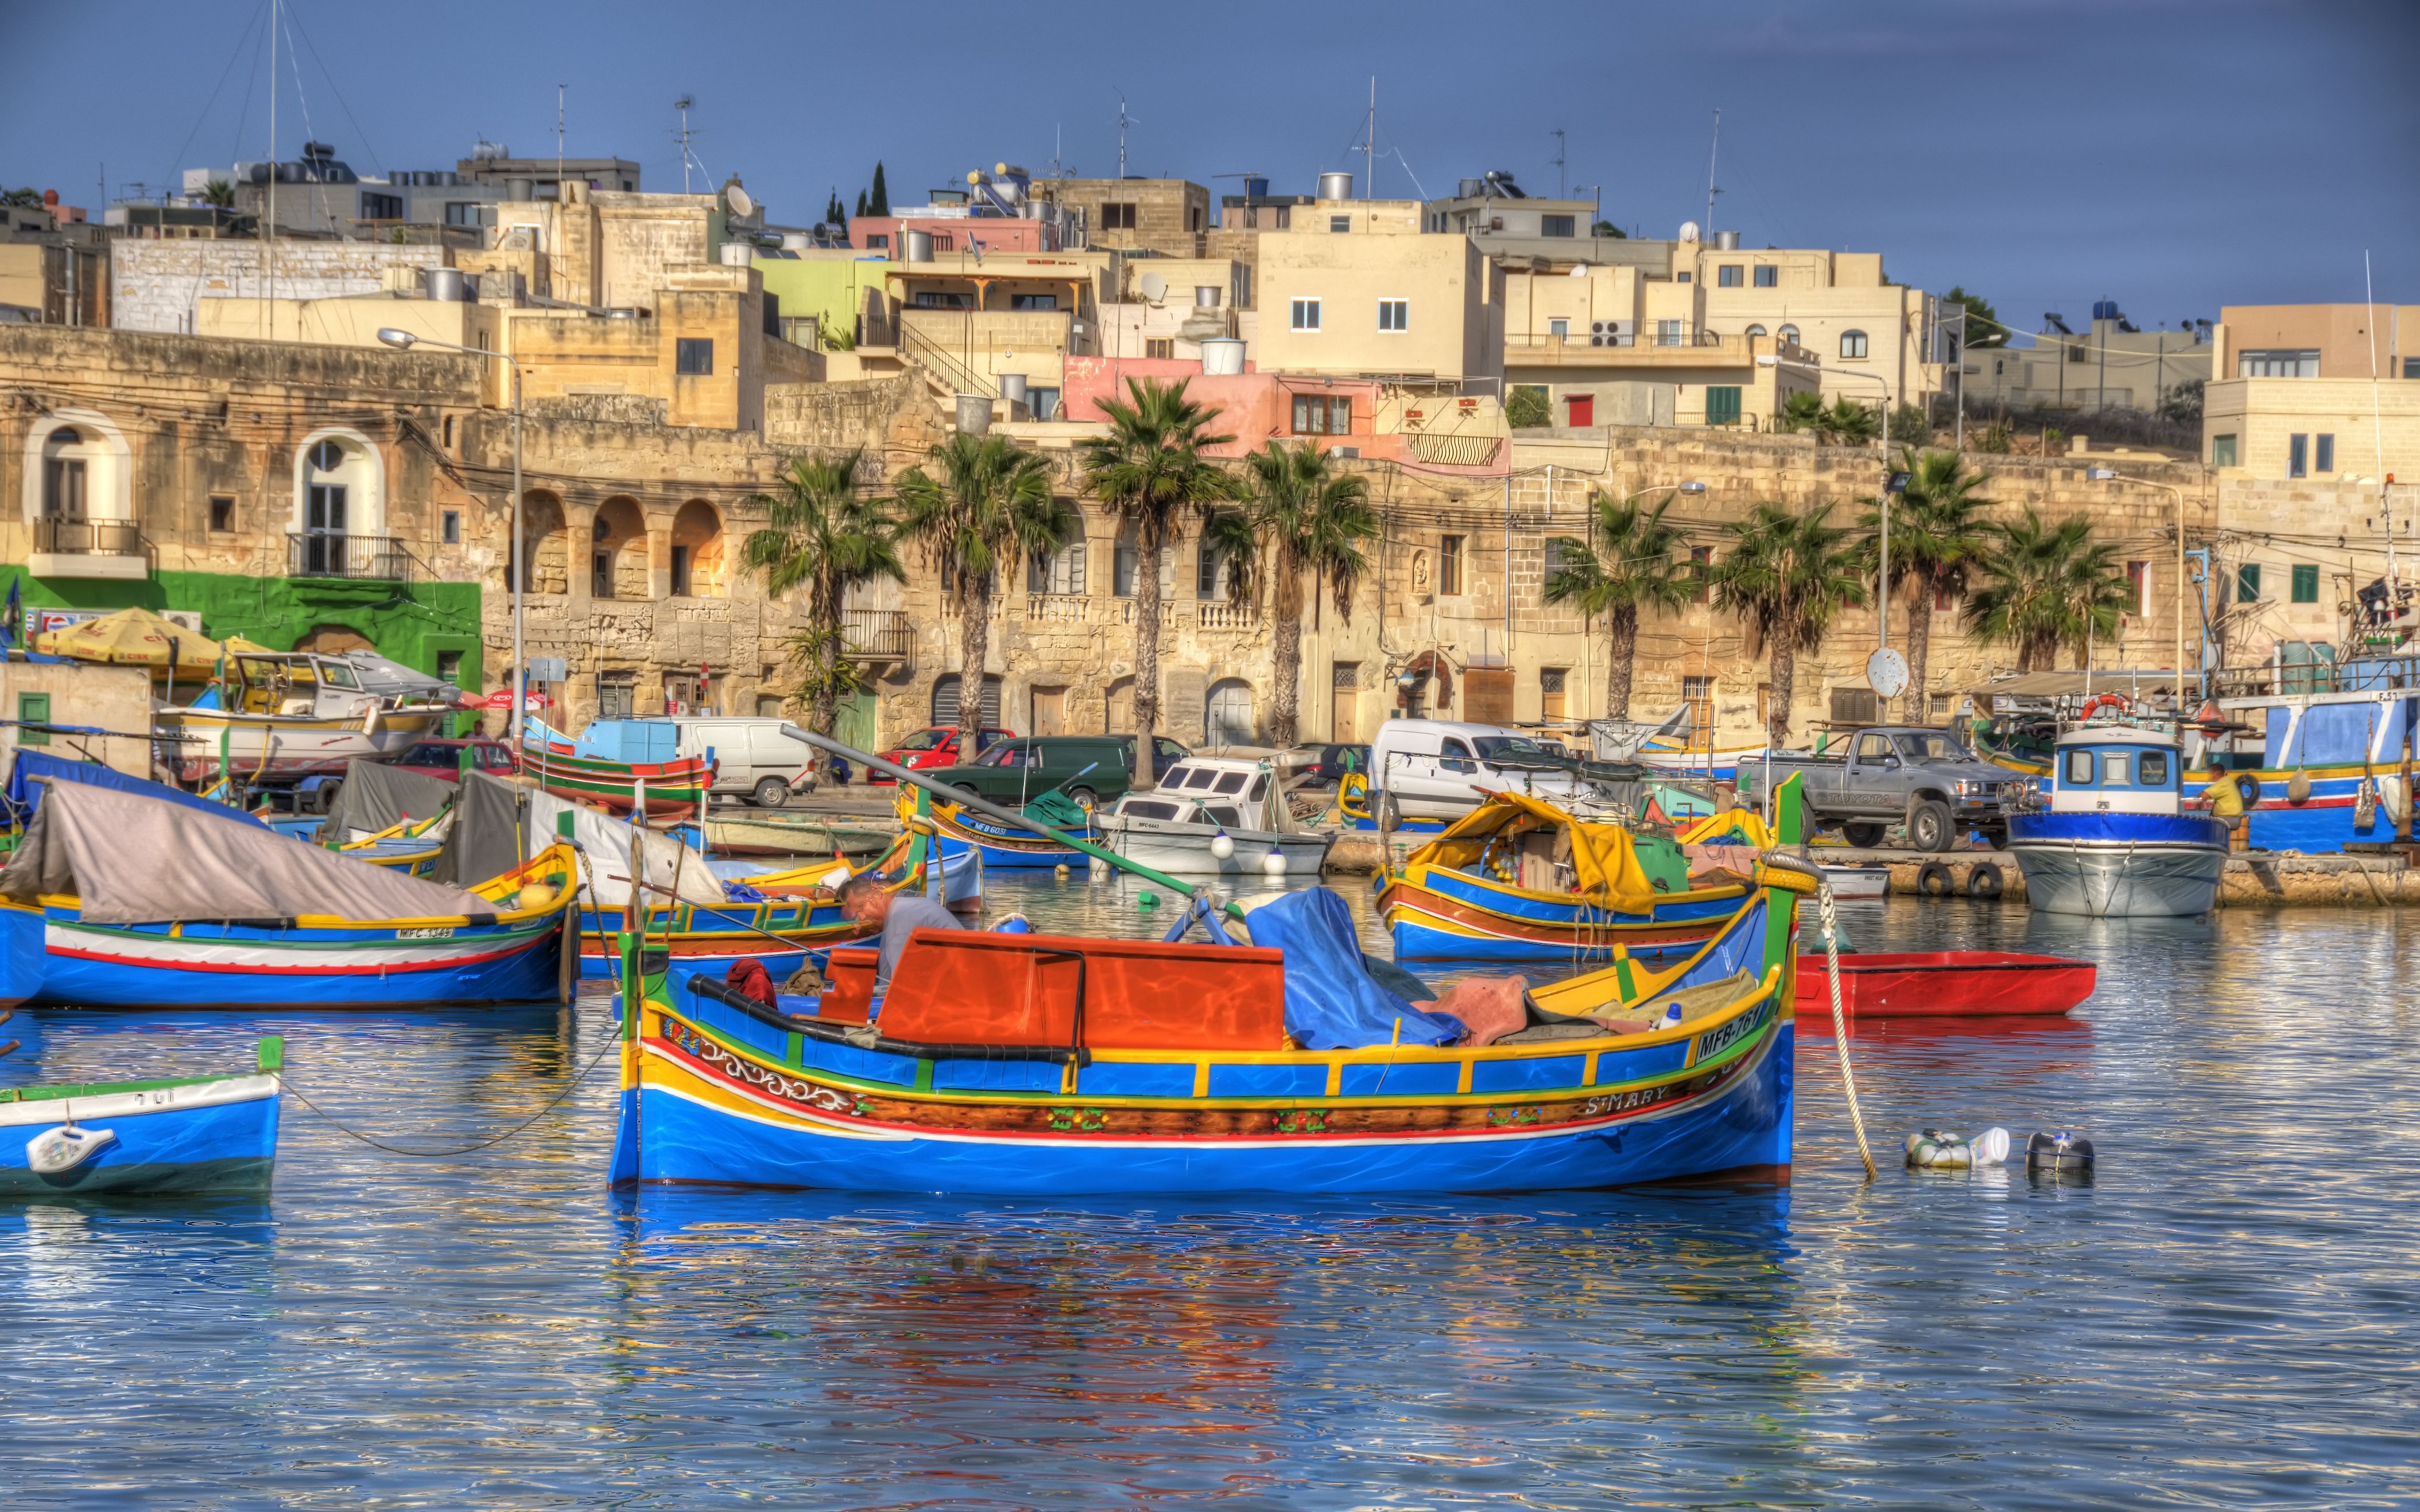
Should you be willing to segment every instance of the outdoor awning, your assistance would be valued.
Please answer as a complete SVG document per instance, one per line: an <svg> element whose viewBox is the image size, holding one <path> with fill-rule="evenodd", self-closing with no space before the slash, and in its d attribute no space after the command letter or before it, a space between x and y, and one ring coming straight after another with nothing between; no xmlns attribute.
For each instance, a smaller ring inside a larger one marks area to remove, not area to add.
<svg viewBox="0 0 2420 1512"><path fill-rule="evenodd" d="M2033 672L1993 681L1973 689L1978 699L1996 697L2053 698L2082 697L2086 691L2087 673L2080 671ZM2125 692L2138 688L2144 691L2168 687L2175 683L2177 674L2172 670L2095 670L2087 675L2092 693Z"/></svg>

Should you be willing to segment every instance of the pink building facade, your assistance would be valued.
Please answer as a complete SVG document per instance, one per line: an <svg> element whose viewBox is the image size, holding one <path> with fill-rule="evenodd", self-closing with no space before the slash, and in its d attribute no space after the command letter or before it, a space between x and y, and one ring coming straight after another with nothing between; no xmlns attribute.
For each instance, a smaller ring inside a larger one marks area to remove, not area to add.
<svg viewBox="0 0 2420 1512"><path fill-rule="evenodd" d="M969 250L970 239L980 242L983 253L1054 253L1060 251L1054 227L1047 222L999 217L908 216L857 217L848 222L849 245L863 250L888 250L896 255L902 232L911 230L932 234L936 255L952 255Z"/></svg>

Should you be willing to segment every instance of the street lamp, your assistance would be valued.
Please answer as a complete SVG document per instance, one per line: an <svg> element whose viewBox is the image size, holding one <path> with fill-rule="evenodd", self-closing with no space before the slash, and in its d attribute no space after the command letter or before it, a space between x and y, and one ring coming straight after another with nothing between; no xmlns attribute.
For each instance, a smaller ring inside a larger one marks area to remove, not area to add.
<svg viewBox="0 0 2420 1512"><path fill-rule="evenodd" d="M1884 483L1879 501L1879 565L1877 589L1878 643L1876 656L1869 663L1869 681L1886 701L1899 695L1880 685L1894 682L1904 692L1906 670L1903 662L1894 671L1888 661L1888 533L1892 478L1888 455L1891 393L1887 376L1876 372L1838 367L1807 361L1781 358L1777 353L1760 353L1755 360L1759 366L1774 367L1788 366L1877 382L1882 388L1882 420L1878 439L1878 456Z"/></svg>
<svg viewBox="0 0 2420 1512"><path fill-rule="evenodd" d="M2175 660L2178 684L2176 697L2181 713L2186 569L2185 564L2185 491L2179 486L2121 474L2111 469L2093 467L2086 469L2086 479L2097 482L2123 482L2164 490L2175 496L2177 503L2177 556L2178 575L2176 595ZM2204 678L2201 684L2203 695L2207 698L2207 684Z"/></svg>
<svg viewBox="0 0 2420 1512"><path fill-rule="evenodd" d="M380 328L376 333L380 343L401 351L422 345L487 359L504 357L511 373L512 457L510 572L512 700L508 717L508 743L518 751L520 746L526 690L524 645L523 581L529 569L527 545L523 535L521 379L517 362L507 355L435 340L398 328Z"/></svg>

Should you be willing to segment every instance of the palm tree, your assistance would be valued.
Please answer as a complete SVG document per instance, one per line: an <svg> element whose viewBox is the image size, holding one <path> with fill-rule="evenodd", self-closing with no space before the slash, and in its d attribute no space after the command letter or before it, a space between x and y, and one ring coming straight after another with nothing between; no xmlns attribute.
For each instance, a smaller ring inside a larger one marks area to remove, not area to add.
<svg viewBox="0 0 2420 1512"><path fill-rule="evenodd" d="M1760 503L1745 517L1728 526L1732 548L1715 563L1711 575L1717 608L1738 616L1746 633L1751 656L1769 650L1771 671L1767 717L1768 737L1776 746L1787 739L1797 655L1818 644L1840 609L1864 603L1864 584L1850 531L1830 525L1831 503L1819 504L1802 516L1775 503Z"/></svg>
<svg viewBox="0 0 2420 1512"><path fill-rule="evenodd" d="M1363 476L1337 472L1330 454L1307 441L1291 447L1274 440L1244 460L1245 509L1216 511L1203 527L1204 547L1220 551L1230 562L1230 594L1239 601L1254 594L1263 555L1270 558L1273 629L1271 739L1280 748L1293 745L1298 737L1300 689L1300 620L1307 575L1332 583L1336 609L1349 617L1352 592L1369 564L1358 543L1376 537L1381 528Z"/></svg>
<svg viewBox="0 0 2420 1512"><path fill-rule="evenodd" d="M825 735L832 734L840 697L858 688L857 670L845 655L841 625L846 595L851 589L884 578L905 582L907 574L897 552L893 501L860 491L861 451L834 460L797 459L780 475L778 493L752 495L748 501L768 509L768 527L750 533L742 544L743 562L762 574L768 597L778 597L801 587L808 589L807 629L793 641L792 657L803 670L811 729Z"/></svg>
<svg viewBox="0 0 2420 1512"><path fill-rule="evenodd" d="M1035 553L1056 550L1077 532L1078 518L1053 495L1049 465L1037 455L1018 449L1005 438L957 433L929 450L928 458L940 471L937 479L919 465L901 475L896 487L903 509L903 535L919 543L926 564L939 580L944 605L960 615L961 670L958 727L962 753L975 752L982 714L981 690L987 650L989 608L999 571Z"/></svg>
<svg viewBox="0 0 2420 1512"><path fill-rule="evenodd" d="M1899 468L1910 476L1906 487L1891 508L1888 541L1893 589L1903 591L1908 601L1907 657L1916 711L1925 711L1931 613L1936 603L1962 598L1993 539L1993 527L1979 516L1992 502L1978 495L1993 474L1968 471L1962 457L1954 452L1928 452L1919 456L1913 447L1902 449ZM1879 506L1869 508L1862 522L1869 535L1864 553L1865 569L1872 573L1879 546Z"/></svg>
<svg viewBox="0 0 2420 1512"><path fill-rule="evenodd" d="M1990 580L1969 596L1963 617L1971 633L1984 644L2006 644L2017 650L2019 672L2052 670L2061 646L2071 647L2080 658L2094 637L2113 636L2132 594L2113 546L2094 541L2090 520L2079 514L2051 525L2029 508L2020 520L1993 527L1993 546L1979 565Z"/></svg>
<svg viewBox="0 0 2420 1512"><path fill-rule="evenodd" d="M1784 430L1812 432L1820 443L1846 445L1866 443L1874 440L1878 426L1877 412L1841 394L1827 407L1819 393L1803 390L1787 397L1777 417Z"/></svg>
<svg viewBox="0 0 2420 1512"><path fill-rule="evenodd" d="M1153 740L1159 718L1158 653L1161 563L1166 548L1185 515L1206 515L1237 494L1233 477L1203 453L1235 438L1208 432L1218 411L1187 398L1185 379L1167 386L1155 379L1128 380L1129 400L1105 399L1098 406L1111 426L1109 434L1085 440L1081 452L1087 485L1112 516L1132 525L1137 547L1134 636L1136 778L1139 785L1150 785Z"/></svg>
<svg viewBox="0 0 2420 1512"><path fill-rule="evenodd" d="M1543 598L1548 604L1572 604L1586 617L1606 616L1607 656L1606 717L1627 719L1640 610L1674 610L1688 601L1699 583L1691 569L1675 557L1682 533L1664 520L1668 498L1648 511L1636 495L1624 501L1599 492L1590 498L1588 539L1555 537L1548 542L1547 561L1558 563L1544 580Z"/></svg>

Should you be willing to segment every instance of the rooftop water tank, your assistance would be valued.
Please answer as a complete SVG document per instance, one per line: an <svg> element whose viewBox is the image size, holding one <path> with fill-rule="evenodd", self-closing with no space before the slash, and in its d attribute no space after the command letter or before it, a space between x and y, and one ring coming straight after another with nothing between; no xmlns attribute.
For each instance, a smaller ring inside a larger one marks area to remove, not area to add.
<svg viewBox="0 0 2420 1512"><path fill-rule="evenodd" d="M1714 250L1725 251L1736 251L1739 247L1740 234L1735 230L1714 231L1712 244Z"/></svg>
<svg viewBox="0 0 2420 1512"><path fill-rule="evenodd" d="M1012 373L1000 375L997 381L1000 389L1001 398L1004 401L1020 403L1028 401L1029 396L1028 375Z"/></svg>
<svg viewBox="0 0 2420 1512"><path fill-rule="evenodd" d="M1348 201L1354 198L1354 175L1346 172L1326 172L1318 177L1317 198L1321 201Z"/></svg>
<svg viewBox="0 0 2420 1512"><path fill-rule="evenodd" d="M1216 337L1201 342L1202 369L1203 376L1238 376L1244 372L1246 344L1240 338Z"/></svg>
<svg viewBox="0 0 2420 1512"><path fill-rule="evenodd" d="M904 260L909 263L931 263L934 259L934 248L932 233L908 229L901 234L900 241L905 254Z"/></svg>
<svg viewBox="0 0 2420 1512"><path fill-rule="evenodd" d="M472 298L469 282L462 270L447 267L430 267L424 270L423 282L426 296L428 300L460 303Z"/></svg>
<svg viewBox="0 0 2420 1512"><path fill-rule="evenodd" d="M1200 309L1217 309L1221 301L1222 291L1218 285L1195 285L1193 291L1195 308Z"/></svg>
<svg viewBox="0 0 2420 1512"><path fill-rule="evenodd" d="M1244 196L1249 199L1265 198L1268 193L1268 181L1265 177L1252 176L1245 176L1242 180Z"/></svg>

